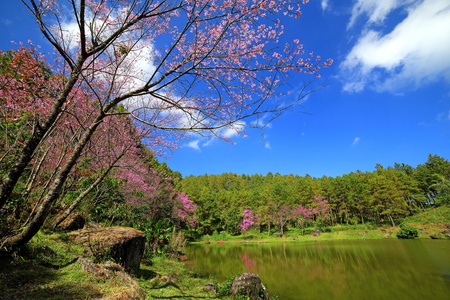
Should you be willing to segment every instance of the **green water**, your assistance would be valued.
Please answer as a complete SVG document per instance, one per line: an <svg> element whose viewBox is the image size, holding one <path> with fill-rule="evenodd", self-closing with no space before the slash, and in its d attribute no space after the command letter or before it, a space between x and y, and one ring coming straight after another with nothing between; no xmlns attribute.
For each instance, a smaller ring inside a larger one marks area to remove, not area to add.
<svg viewBox="0 0 450 300"><path fill-rule="evenodd" d="M340 241L275 244L232 244L190 245L185 251L189 259L188 263L189 267L210 274L220 282L244 272L258 273L270 293L276 293L280 300L291 299L422 299L431 300L450 299L450 240L367 240L365 241Z"/></svg>

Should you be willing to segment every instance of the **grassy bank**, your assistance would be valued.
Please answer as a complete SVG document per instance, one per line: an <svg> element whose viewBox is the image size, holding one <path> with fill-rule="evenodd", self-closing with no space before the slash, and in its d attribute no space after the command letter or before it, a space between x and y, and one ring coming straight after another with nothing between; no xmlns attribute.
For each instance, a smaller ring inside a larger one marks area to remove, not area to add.
<svg viewBox="0 0 450 300"><path fill-rule="evenodd" d="M277 231L272 231L270 236L265 232L258 232L255 230L249 232L244 235L232 236L222 233L209 236L204 236L193 243L213 243L218 242L241 243L262 243L297 242L324 241L327 240L347 240L376 239L397 238L396 235L399 230L400 221L396 226L378 226L371 224L343 225L338 225L331 227L320 228L321 234L318 236L311 236L310 234L314 228L310 227L304 229L303 235L301 229L295 228L287 228L282 237ZM428 239L433 235L438 235L446 229L446 224L450 224L450 206L447 205L425 211L425 212L401 220L401 223L405 223L414 226L419 232L419 238Z"/></svg>
<svg viewBox="0 0 450 300"><path fill-rule="evenodd" d="M143 260L140 274L131 282L119 276L106 279L83 271L80 262L75 258L83 255L83 248L71 242L65 234L61 234L49 232L40 232L28 245L14 254L0 253L0 299L133 299L136 295L140 295L142 299L196 299L201 298L228 299L228 297L209 292L203 290L204 286L215 280L187 268L184 263L161 256L154 257L150 260ZM244 236L229 237L223 234L209 237L211 243L222 241L229 243L259 243L299 242L335 240L371 239L396 238L398 227L375 227L367 223L366 225L336 226L316 237L301 234L300 230L288 230L283 238L276 235L266 237L267 232L260 235L254 232ZM419 229L419 238L429 239L431 235L438 234L445 229L445 224L450 224L450 206L433 209L421 214L408 218L403 221ZM198 242L204 244L204 240Z"/></svg>
<svg viewBox="0 0 450 300"><path fill-rule="evenodd" d="M123 277L117 276L106 279L89 273L82 270L81 264L75 257L83 255L84 249L68 240L66 235L48 232L44 233L40 232L29 244L13 254L0 252L0 299L122 299L133 299L137 294L133 283ZM152 265L141 264L140 276L132 279L139 284L141 299L185 299L206 298L227 299L208 292L204 292L203 287L212 280L186 268L183 263L163 257L156 257L151 260ZM168 276L172 280L169 282L164 281Z"/></svg>

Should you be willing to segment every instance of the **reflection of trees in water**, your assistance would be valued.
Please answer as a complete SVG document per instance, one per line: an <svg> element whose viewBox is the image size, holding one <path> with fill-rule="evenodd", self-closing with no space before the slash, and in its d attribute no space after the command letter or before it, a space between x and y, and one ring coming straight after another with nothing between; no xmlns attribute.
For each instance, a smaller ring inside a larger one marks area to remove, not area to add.
<svg viewBox="0 0 450 300"><path fill-rule="evenodd" d="M243 253L241 259L241 260L244 264L246 268L246 272L249 272L256 273L258 268L257 269L257 265L256 260L254 260L250 258L245 254L247 253Z"/></svg>
<svg viewBox="0 0 450 300"><path fill-rule="evenodd" d="M195 260L197 268L212 273L219 281L244 272L257 273L270 290L275 292L283 299L293 299L301 293L303 299L320 299L328 297L335 299L366 299L369 294L375 299L419 299L434 296L433 300L446 299L449 292L448 283L442 274L450 274L450 270L444 271L429 254L436 243L426 240L409 241L389 240L364 241L346 241L320 242L301 244L266 244L244 245L213 245L207 246L199 245L198 252L193 251L189 258ZM450 249L448 245L445 251L439 250L441 254Z"/></svg>

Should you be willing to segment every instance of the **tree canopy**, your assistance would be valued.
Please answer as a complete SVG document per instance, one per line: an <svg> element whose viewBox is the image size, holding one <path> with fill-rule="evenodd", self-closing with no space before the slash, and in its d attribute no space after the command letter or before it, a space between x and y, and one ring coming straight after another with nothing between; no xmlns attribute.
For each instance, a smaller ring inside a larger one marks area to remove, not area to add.
<svg viewBox="0 0 450 300"><path fill-rule="evenodd" d="M198 207L198 230L204 234L225 230L231 233L238 233L243 220L242 215L248 210L257 214L260 219L258 225L270 231L275 225L281 233L286 224L303 227L307 223L314 226L321 227L343 224L362 224L366 223L398 225L400 220L428 207L448 203L448 187L450 163L445 159L436 155L430 155L426 162L415 167L397 164L393 167L385 168L379 164L373 172L357 172L335 177L314 178L310 176L282 175L269 173L265 176L259 174L251 175L238 175L229 173L218 175L186 176L180 183L180 189L188 194Z"/></svg>

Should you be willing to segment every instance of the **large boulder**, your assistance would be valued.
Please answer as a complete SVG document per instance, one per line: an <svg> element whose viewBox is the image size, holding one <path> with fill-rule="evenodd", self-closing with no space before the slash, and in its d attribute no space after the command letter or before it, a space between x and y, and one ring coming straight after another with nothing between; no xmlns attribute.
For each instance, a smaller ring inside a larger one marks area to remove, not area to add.
<svg viewBox="0 0 450 300"><path fill-rule="evenodd" d="M244 273L234 279L230 289L231 297L232 299L239 298L243 296L247 299L252 300L269 300L270 298L268 293L266 289L262 283L259 276L257 274L249 273Z"/></svg>
<svg viewBox="0 0 450 300"><path fill-rule="evenodd" d="M85 246L87 251L88 251L98 260L103 260L112 259L117 263L124 267L125 271L132 274L138 274L140 266L141 259L143 255L146 239L145 233L128 227L112 227L108 228L89 228L73 231L70 235L74 241Z"/></svg>

